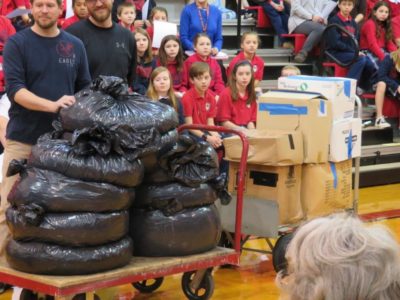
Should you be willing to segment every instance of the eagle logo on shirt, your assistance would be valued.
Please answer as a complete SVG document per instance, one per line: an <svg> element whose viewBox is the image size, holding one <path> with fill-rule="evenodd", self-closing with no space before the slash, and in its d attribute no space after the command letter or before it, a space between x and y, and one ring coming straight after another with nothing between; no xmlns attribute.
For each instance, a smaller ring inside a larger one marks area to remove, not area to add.
<svg viewBox="0 0 400 300"><path fill-rule="evenodd" d="M205 108L206 106L206 111L209 111L210 109L210 103L206 103Z"/></svg>
<svg viewBox="0 0 400 300"><path fill-rule="evenodd" d="M257 72L258 68L257 65L253 65L253 71L254 73Z"/></svg>
<svg viewBox="0 0 400 300"><path fill-rule="evenodd" d="M57 44L56 49L57 53L62 57L65 58L69 58L73 56L74 52L74 45L70 42L65 41L61 41Z"/></svg>

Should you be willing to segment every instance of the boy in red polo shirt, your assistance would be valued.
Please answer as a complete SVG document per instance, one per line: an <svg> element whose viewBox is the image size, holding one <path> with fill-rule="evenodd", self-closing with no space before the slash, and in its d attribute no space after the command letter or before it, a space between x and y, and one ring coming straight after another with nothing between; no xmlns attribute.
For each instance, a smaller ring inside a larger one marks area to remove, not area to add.
<svg viewBox="0 0 400 300"><path fill-rule="evenodd" d="M182 103L185 120L185 124L191 124L214 125L214 119L216 116L216 103L214 95L209 89L211 80L210 67L207 63L201 62L195 62L190 66L189 74L190 82L192 86L184 95L182 99ZM217 132L206 132L199 130L190 130L191 134L210 143L212 147L216 149L222 146L222 140L220 136Z"/></svg>

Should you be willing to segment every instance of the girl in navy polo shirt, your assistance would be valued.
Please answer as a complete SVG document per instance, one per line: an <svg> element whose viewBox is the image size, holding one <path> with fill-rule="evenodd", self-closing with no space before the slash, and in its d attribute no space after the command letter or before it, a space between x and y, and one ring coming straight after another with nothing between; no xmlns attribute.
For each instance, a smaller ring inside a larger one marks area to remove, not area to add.
<svg viewBox="0 0 400 300"><path fill-rule="evenodd" d="M226 128L240 130L255 129L256 125L257 110L256 97L254 86L254 75L252 66L250 62L246 60L242 60L235 65L229 78L228 85L220 95L220 98L218 103L216 121L222 123L220 124Z"/></svg>

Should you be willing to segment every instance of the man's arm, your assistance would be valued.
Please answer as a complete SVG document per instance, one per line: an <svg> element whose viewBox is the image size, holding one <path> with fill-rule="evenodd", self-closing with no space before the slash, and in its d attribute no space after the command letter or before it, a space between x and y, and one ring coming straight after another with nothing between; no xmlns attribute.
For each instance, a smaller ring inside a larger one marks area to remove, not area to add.
<svg viewBox="0 0 400 300"><path fill-rule="evenodd" d="M68 107L75 103L75 97L73 96L65 95L60 98L56 101L53 101L40 97L29 91L25 88L22 88L16 92L14 96L14 101L27 109L31 110L47 112L56 113L60 110L59 109Z"/></svg>

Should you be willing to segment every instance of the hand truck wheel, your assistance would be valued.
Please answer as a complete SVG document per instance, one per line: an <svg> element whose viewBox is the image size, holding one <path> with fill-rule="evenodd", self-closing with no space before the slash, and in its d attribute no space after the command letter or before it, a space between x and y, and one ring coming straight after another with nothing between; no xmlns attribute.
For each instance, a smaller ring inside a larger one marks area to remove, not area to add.
<svg viewBox="0 0 400 300"><path fill-rule="evenodd" d="M279 237L272 251L272 261L274 269L277 273L280 271L285 270L287 267L287 262L285 257L288 244L289 244L293 237L293 233L289 233Z"/></svg>
<svg viewBox="0 0 400 300"><path fill-rule="evenodd" d="M37 293L27 289L23 289L21 292L19 299L20 300L38 300L38 296Z"/></svg>
<svg viewBox="0 0 400 300"><path fill-rule="evenodd" d="M210 299L213 294L214 290L214 281L210 270L207 270L204 275L202 279L198 288L194 289L191 286L196 271L192 271L184 273L182 277L182 289L186 297L191 300L205 300Z"/></svg>
<svg viewBox="0 0 400 300"><path fill-rule="evenodd" d="M149 279L137 282L132 283L132 286L138 290L143 293L150 293L154 291L159 288L162 284L164 279L163 277L159 277L161 278Z"/></svg>

